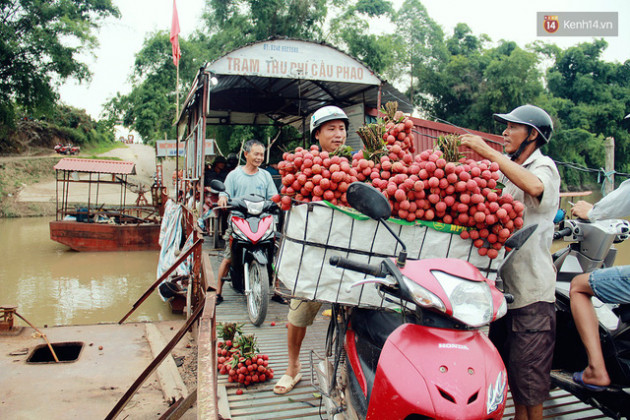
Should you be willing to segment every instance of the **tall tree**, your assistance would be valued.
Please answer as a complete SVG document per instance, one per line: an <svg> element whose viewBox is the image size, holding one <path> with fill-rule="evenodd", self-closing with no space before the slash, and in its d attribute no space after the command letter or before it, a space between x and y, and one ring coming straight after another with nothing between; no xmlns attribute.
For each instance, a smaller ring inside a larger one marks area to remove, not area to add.
<svg viewBox="0 0 630 420"><path fill-rule="evenodd" d="M394 14L394 10L390 1L384 0L359 0L355 2L346 2L340 5L339 10L334 10L337 16L331 19L330 30L327 41L344 50L350 55L360 60L377 73L381 75L389 75L393 77L396 73L395 68L399 58L403 53L402 46L398 34L376 34L370 31L370 21L377 18L391 20Z"/></svg>
<svg viewBox="0 0 630 420"><path fill-rule="evenodd" d="M251 42L267 39L271 36L282 36L305 39L320 39L321 28L327 12L326 0L208 0L203 15L204 30L195 33L187 39L180 37L181 57L180 64L181 96L188 94L186 87L201 66L232 50ZM163 31L152 34L146 38L141 51L137 54L132 78L133 88L130 94L113 97L105 107L108 118L114 120L122 119L127 124L134 128L147 140L162 138L166 132L171 139L176 133L172 124L175 113L175 70L169 57L170 46L167 33ZM231 150L238 149L242 135L262 138L267 135L239 130L220 130L216 133L225 148Z"/></svg>
<svg viewBox="0 0 630 420"><path fill-rule="evenodd" d="M621 126L621 120L630 110L630 59L622 64L601 61L601 55L608 45L601 39L588 43L583 43L565 50L548 48L544 51L556 61L548 70L547 77L549 91L556 98L558 117L562 125L568 129L581 130L590 134L566 139L572 149L590 151L585 156L585 165L592 167L603 167L602 153L595 153L596 150L603 150L603 140L607 137L615 137L616 170L630 173L630 136Z"/></svg>
<svg viewBox="0 0 630 420"><path fill-rule="evenodd" d="M96 39L93 33L103 19L109 16L119 17L119 12L110 0L59 0L53 1L5 0L0 3L0 124L11 126L14 119L16 107L21 107L27 112L51 110L57 98L56 88L58 84L71 77L81 80L89 79L90 75L88 67L77 58L79 53L93 49L96 45Z"/></svg>
<svg viewBox="0 0 630 420"><path fill-rule="evenodd" d="M436 61L433 65L425 64L420 65L416 72L419 80L417 91L423 109L431 115L450 121L460 126L490 131L495 131L491 115L496 112L507 112L515 107L526 103L539 104L544 101L543 92L542 75L538 68L539 58L535 52L527 51L519 47L513 42L501 40L494 48L484 48L485 43L490 40L485 35L475 37L468 26L460 23L456 27L452 36L446 40L447 53L443 60Z"/></svg>
<svg viewBox="0 0 630 420"><path fill-rule="evenodd" d="M423 98L415 98L414 93L417 89L416 78L420 81L426 78L426 73L434 73L440 70L441 64L447 60L448 52L444 40L444 34L441 28L429 15L423 4L418 0L406 0L395 15L394 20L398 41L402 47L402 53L397 59L394 70L400 75L409 75L409 82L407 92L415 104L420 104Z"/></svg>

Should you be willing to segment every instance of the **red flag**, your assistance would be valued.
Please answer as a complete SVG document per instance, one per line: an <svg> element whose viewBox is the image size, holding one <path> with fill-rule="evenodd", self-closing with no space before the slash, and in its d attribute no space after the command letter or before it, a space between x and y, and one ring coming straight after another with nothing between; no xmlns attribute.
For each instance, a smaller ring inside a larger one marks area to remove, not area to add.
<svg viewBox="0 0 630 420"><path fill-rule="evenodd" d="M181 52L179 44L178 37L180 30L178 17L176 5L176 0L173 0L173 14L171 30L170 35L170 41L172 45L172 49L173 61L176 66L178 66L179 60L181 56Z"/></svg>

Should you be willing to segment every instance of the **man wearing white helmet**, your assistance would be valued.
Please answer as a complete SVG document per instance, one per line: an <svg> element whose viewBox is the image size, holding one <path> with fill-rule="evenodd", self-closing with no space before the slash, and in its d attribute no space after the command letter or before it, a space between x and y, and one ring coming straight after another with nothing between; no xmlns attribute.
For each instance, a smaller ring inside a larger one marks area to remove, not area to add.
<svg viewBox="0 0 630 420"><path fill-rule="evenodd" d="M279 394L284 394L292 390L295 385L301 378L299 357L302 343L305 336L307 327L312 324L321 306L320 302L310 302L293 299L290 304L288 319L289 323L287 336L288 352L288 366L285 374L280 379L274 387L274 393ZM312 142L318 141L322 151L332 152L345 144L349 123L349 119L343 110L335 106L326 106L317 110L312 116L310 122L310 137Z"/></svg>

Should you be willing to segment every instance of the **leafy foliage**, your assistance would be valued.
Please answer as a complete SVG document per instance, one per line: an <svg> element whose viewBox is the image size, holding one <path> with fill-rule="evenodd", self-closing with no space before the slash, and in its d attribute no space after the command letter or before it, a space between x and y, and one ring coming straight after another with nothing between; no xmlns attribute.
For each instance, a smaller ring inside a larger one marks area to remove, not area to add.
<svg viewBox="0 0 630 420"><path fill-rule="evenodd" d="M465 24L459 24L455 29L453 34L446 42L447 53L445 59L438 61L433 65L422 64L417 71L419 80L418 91L419 103L429 114L452 122L460 126L490 131L494 131L491 115L496 112L506 112L520 105L527 103L540 104L543 88L541 75L538 69L539 58L536 54L522 49L512 42L502 41L495 48L482 48L488 37L476 38Z"/></svg>
<svg viewBox="0 0 630 420"><path fill-rule="evenodd" d="M603 40L596 40L591 43L583 43L565 50L549 49L548 54L552 56L555 62L547 72L547 77L549 92L554 98L553 104L563 129L557 136L561 138L580 132L567 147L554 150L552 155L562 160L577 162L577 157L572 156L576 150L586 153L586 164L590 167L603 167L603 159L598 161L594 158L596 150L603 153L603 140L608 137L613 137L615 141L616 170L627 173L630 168L630 135L621 126L620 122L630 108L630 59L623 64L604 62L600 57L608 44Z"/></svg>
<svg viewBox="0 0 630 420"><path fill-rule="evenodd" d="M29 114L44 114L52 110L57 99L56 84L71 77L81 80L89 79L90 73L86 65L78 60L77 55L82 51L92 49L96 44L96 39L92 32L103 18L110 16L119 16L118 10L110 0L78 0L52 1L10 0L0 2L0 93L0 124L13 126L17 112L16 105Z"/></svg>

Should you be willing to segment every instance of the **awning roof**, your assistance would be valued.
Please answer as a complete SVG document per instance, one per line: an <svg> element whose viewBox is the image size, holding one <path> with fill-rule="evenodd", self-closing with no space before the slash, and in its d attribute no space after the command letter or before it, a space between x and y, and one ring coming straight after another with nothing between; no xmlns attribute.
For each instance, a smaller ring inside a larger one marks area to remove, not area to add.
<svg viewBox="0 0 630 420"><path fill-rule="evenodd" d="M379 88L381 91L381 103L398 100L400 110L409 114L412 110L412 106L402 93L382 79L364 64L334 47L321 43L291 39L271 39L250 44L230 52L201 69L184 105L179 121L189 112L193 104L202 99L197 90L203 88L199 80L205 76L210 82L209 102L206 110L207 124L290 124L298 127L317 109L325 105L333 104L343 108L360 103L372 108L377 108Z"/></svg>
<svg viewBox="0 0 630 420"><path fill-rule="evenodd" d="M81 172L90 173L101 173L127 175L132 175L136 174L135 167L135 163L124 161L86 159L72 158L62 158L54 167L55 170L60 170Z"/></svg>

